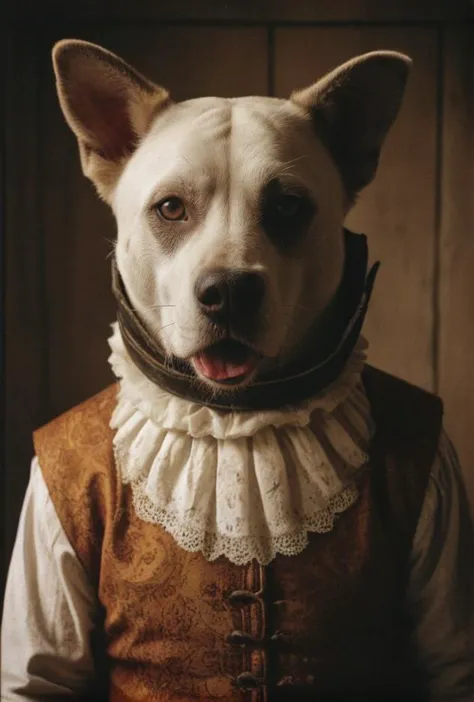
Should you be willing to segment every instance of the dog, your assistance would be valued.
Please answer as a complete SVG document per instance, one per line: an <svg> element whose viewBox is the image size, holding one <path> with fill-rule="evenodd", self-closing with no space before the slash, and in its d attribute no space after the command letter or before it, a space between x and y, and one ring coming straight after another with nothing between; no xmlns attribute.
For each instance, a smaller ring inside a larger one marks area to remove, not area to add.
<svg viewBox="0 0 474 702"><path fill-rule="evenodd" d="M78 139L83 171L112 209L117 222L116 261L131 303L171 364L181 361L214 393L235 391L251 384L260 376L294 362L340 285L345 259L343 222L358 194L374 178L382 144L400 106L411 62L404 54L388 51L372 52L349 61L309 87L294 92L288 100L271 97L199 98L175 104L166 89L154 84L112 53L84 41L66 40L55 45L54 64L60 101L66 119Z"/></svg>
<svg viewBox="0 0 474 702"><path fill-rule="evenodd" d="M57 695L71 681L71 693L104 687L103 700L241 699L242 690L256 699L420 700L441 694L472 699L469 569L458 565L472 546L469 518L454 452L442 430L442 400L366 364L365 341L359 336L378 265L367 274L366 238L346 231L343 222L361 190L374 179L383 143L400 106L411 63L403 53L379 51L356 57L287 99L256 96L227 99L209 97L174 103L170 94L109 51L84 41L66 40L55 45L53 59L59 98L66 120L78 139L82 168L116 216L117 236L112 263L112 285L118 304L109 360L118 382L34 432L36 455L7 587L3 670L6 694ZM25 603L34 602L34 616L24 618ZM438 537L439 514L449 540Z"/></svg>

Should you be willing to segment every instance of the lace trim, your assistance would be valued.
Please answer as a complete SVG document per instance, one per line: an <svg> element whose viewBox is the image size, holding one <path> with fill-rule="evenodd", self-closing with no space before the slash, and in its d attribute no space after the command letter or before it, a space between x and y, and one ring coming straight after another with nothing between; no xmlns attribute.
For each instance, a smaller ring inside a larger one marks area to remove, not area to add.
<svg viewBox="0 0 474 702"><path fill-rule="evenodd" d="M226 535L209 532L191 522L187 524L181 522L181 516L170 508L156 508L149 499L146 493L146 480L142 479L132 483L133 504L137 515L141 520L161 525L172 536L180 547L189 552L201 552L209 562L225 555L234 565L244 565L255 558L261 565L267 565L279 554L286 556L299 555L309 543L309 532L324 533L329 532L333 529L337 516L353 505L358 497L358 490L353 486L349 486L331 499L327 507L321 510L314 515L303 519L297 531L279 535L230 537Z"/></svg>

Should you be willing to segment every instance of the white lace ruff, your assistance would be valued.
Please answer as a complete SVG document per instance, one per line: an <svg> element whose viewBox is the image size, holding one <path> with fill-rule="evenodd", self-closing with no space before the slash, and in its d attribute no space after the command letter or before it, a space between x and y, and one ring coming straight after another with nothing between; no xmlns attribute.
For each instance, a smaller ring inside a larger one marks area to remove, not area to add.
<svg viewBox="0 0 474 702"><path fill-rule="evenodd" d="M164 392L145 377L128 357L118 327L114 324L114 333L109 341L112 351L109 361L120 383L117 406L111 420L117 469L123 483L131 485L135 511L142 520L162 525L186 551L201 551L209 561L223 555L238 566L255 559L265 565L278 554L297 555L308 544L308 532L330 532L337 515L350 507L358 497L355 475L367 460L366 449L370 433L370 408L360 378L365 359L366 342L362 337L339 379L319 395L296 410L253 412L228 412L211 409Z"/></svg>

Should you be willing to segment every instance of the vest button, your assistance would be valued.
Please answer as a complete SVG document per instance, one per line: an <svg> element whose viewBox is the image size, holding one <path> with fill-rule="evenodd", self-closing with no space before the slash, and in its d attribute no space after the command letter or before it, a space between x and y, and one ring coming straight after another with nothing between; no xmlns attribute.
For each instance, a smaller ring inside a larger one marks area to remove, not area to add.
<svg viewBox="0 0 474 702"><path fill-rule="evenodd" d="M258 596L254 593L249 591L243 590L237 590L228 595L228 600L232 605L241 606L246 606L254 603L258 601Z"/></svg>
<svg viewBox="0 0 474 702"><path fill-rule="evenodd" d="M259 643L257 639L253 636L243 631L237 630L226 636L227 642L235 645L244 646L255 646Z"/></svg>
<svg viewBox="0 0 474 702"><path fill-rule="evenodd" d="M258 687L263 685L263 679L255 676L250 672L247 671L242 673L236 678L236 682L238 686L243 689L254 689Z"/></svg>

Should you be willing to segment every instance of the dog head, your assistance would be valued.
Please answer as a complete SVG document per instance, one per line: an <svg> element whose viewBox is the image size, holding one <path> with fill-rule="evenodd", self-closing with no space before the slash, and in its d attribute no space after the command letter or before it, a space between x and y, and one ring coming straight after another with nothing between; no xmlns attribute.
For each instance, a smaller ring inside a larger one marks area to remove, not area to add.
<svg viewBox="0 0 474 702"><path fill-rule="evenodd" d="M217 390L242 387L270 368L290 362L332 299L341 281L344 263L343 221L358 192L374 178L382 144L400 106L410 63L409 57L393 52L374 52L351 60L306 89L294 93L289 100L264 97L226 99L211 97L173 103L166 89L158 87L110 52L83 41L65 40L54 46L53 59L60 102L66 119L78 139L83 170L113 209L118 226L116 261L133 307L169 357L188 363L205 383Z"/></svg>

